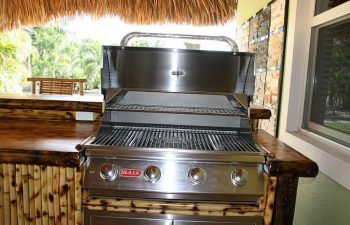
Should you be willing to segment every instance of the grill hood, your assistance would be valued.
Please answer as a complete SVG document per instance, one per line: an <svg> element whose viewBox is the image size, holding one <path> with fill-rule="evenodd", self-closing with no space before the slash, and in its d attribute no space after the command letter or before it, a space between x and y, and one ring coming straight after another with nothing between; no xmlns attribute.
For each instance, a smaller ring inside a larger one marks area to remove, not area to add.
<svg viewBox="0 0 350 225"><path fill-rule="evenodd" d="M213 92L240 93L249 96L253 96L255 79L254 74L254 53L211 51L161 48L128 47L110 46L103 46L103 67L101 71L101 76L102 92L106 98L107 89L112 88L126 88L149 89L171 92L181 92L192 91Z"/></svg>

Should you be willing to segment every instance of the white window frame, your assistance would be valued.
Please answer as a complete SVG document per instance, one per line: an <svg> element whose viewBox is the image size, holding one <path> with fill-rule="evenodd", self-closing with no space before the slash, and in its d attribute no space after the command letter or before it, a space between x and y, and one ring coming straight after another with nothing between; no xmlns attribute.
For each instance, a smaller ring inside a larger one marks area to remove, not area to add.
<svg viewBox="0 0 350 225"><path fill-rule="evenodd" d="M348 16L350 11L350 1L336 7L327 11L314 16L315 0L290 0L289 5L287 31L286 52L284 62L284 73L282 89L281 110L279 121L279 139L316 162L322 172L345 187L350 191L350 149L344 146L302 128L305 98L307 93L306 84L308 77L308 68L310 55L311 37L312 28L326 23L330 21L339 19Z"/></svg>

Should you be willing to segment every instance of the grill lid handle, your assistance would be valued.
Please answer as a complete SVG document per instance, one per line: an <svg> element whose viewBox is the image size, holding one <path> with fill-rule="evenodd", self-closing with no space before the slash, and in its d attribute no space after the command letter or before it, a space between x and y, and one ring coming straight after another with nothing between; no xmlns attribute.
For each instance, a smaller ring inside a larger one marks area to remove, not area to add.
<svg viewBox="0 0 350 225"><path fill-rule="evenodd" d="M123 47L127 47L129 41L134 38L143 37L149 37L170 38L185 39L206 40L210 40L215 41L226 42L230 47L233 52L237 52L239 51L238 46L236 42L230 38L225 36L218 36L198 35L178 34L162 33L158 33L138 32L133 32L126 34L122 39L120 45Z"/></svg>

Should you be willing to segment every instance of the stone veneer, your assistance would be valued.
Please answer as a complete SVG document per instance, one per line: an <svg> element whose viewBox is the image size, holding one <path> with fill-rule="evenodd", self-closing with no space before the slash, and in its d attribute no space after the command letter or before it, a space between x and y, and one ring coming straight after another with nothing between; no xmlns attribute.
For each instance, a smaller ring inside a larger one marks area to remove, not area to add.
<svg viewBox="0 0 350 225"><path fill-rule="evenodd" d="M270 109L272 113L270 120L263 120L259 121L259 128L265 130L274 136L276 134L277 114L278 110L280 83L282 72L281 70L284 41L285 27L285 8L286 0L273 0L255 15L243 24L238 27L236 40L240 51L256 52L256 66L255 73L256 77L255 90L253 101L253 104L266 107Z"/></svg>

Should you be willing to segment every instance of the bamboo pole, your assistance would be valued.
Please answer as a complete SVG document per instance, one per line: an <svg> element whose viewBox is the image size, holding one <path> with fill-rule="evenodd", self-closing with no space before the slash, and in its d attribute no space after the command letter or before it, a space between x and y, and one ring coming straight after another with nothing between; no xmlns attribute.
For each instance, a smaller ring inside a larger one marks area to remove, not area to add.
<svg viewBox="0 0 350 225"><path fill-rule="evenodd" d="M23 163L22 168L22 176L23 194L23 209L24 225L29 225L29 188L28 171L28 165L24 165Z"/></svg>
<svg viewBox="0 0 350 225"><path fill-rule="evenodd" d="M75 215L74 206L74 196L75 198L74 190L75 192L74 185L74 168L69 167L67 168L66 169L66 174L67 172L66 180L68 187L68 192L67 196L68 204L68 224L72 225L73 223L74 225L74 213Z"/></svg>
<svg viewBox="0 0 350 225"><path fill-rule="evenodd" d="M61 224L60 210L59 191L59 183L60 181L59 176L60 178L59 171L59 167L54 166L53 169L53 182L54 186L53 187L54 207L55 225L57 225Z"/></svg>
<svg viewBox="0 0 350 225"><path fill-rule="evenodd" d="M36 225L41 225L42 223L42 213L41 208L42 204L41 199L41 179L40 170L40 166L36 165L34 165L34 187L35 211L36 212L35 221Z"/></svg>
<svg viewBox="0 0 350 225"><path fill-rule="evenodd" d="M44 225L48 224L48 196L47 179L47 169L45 165L41 166L41 186L42 194L41 192L42 216L42 222Z"/></svg>
<svg viewBox="0 0 350 225"><path fill-rule="evenodd" d="M5 223L4 218L4 186L3 179L4 175L3 170L3 165L4 164L0 163L0 224L4 224Z"/></svg>
<svg viewBox="0 0 350 225"><path fill-rule="evenodd" d="M81 172L79 168L74 168L75 172L74 180L75 186L75 190L74 195L75 193L74 202L74 207L75 211L74 212L75 216L74 217L75 221L74 222L75 225L79 225L82 224L82 218L81 220L82 214L82 209L81 211L82 201L82 191L81 182L82 176Z"/></svg>
<svg viewBox="0 0 350 225"><path fill-rule="evenodd" d="M57 183L54 183L53 178L53 167L51 166L47 166L47 178L48 184L47 182L48 192L48 208L49 224L55 224L55 220L54 203L54 197L53 186L56 185L57 187Z"/></svg>
<svg viewBox="0 0 350 225"><path fill-rule="evenodd" d="M35 225L35 196L34 179L34 166L32 165L28 165L28 175L29 193L29 221L30 225Z"/></svg>
<svg viewBox="0 0 350 225"><path fill-rule="evenodd" d="M18 164L16 164L15 166L15 170L16 188L17 208L17 216L18 224L21 225L24 223L23 218L23 193L22 174L22 166Z"/></svg>
<svg viewBox="0 0 350 225"><path fill-rule="evenodd" d="M9 187L10 195L10 209L11 225L17 225L17 208L16 189L16 176L15 165L13 164L8 164L9 181L10 183Z"/></svg>
<svg viewBox="0 0 350 225"><path fill-rule="evenodd" d="M60 167L59 172L60 170L59 183L59 188L60 202L61 220L61 225L67 225L67 187L68 189L66 182L66 171L64 167Z"/></svg>
<svg viewBox="0 0 350 225"><path fill-rule="evenodd" d="M9 188L10 186L8 168L8 164L3 164L4 179L4 224L6 225L10 225L11 221L10 212L10 193Z"/></svg>

